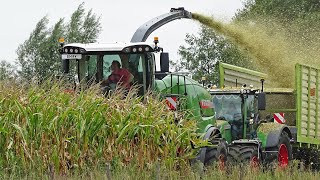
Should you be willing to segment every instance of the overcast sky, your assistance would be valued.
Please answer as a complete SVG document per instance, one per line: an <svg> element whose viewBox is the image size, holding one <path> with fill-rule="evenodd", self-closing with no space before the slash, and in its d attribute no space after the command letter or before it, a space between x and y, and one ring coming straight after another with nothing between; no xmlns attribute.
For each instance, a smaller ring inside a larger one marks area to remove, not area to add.
<svg viewBox="0 0 320 180"><path fill-rule="evenodd" d="M38 21L47 14L50 21L50 27L60 18L65 17L67 21L80 3L85 2L85 10L92 9L95 14L101 16L102 31L98 40L100 42L129 42L136 29L145 22L159 15L169 12L171 7L185 7L187 11L202 13L208 15L212 15L217 18L226 21L230 20L237 10L243 8L243 0L30 0L26 1L22 0L3 0L0 9L0 21L2 25L0 30L1 34L0 41L0 60L6 60L13 63L17 58L16 51L19 44L23 43L29 36ZM180 19L172 22L160 28L150 35L147 41L152 42L154 36L158 36L161 46L166 51L170 53L170 59L174 60L179 58L177 52L179 45L183 44L186 33L197 33L200 27L198 23L188 19Z"/></svg>

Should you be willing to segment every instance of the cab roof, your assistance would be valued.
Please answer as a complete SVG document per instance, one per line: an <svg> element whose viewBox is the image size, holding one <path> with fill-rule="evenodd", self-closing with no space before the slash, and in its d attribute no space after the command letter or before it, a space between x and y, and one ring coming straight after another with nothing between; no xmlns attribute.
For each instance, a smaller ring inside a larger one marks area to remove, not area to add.
<svg viewBox="0 0 320 180"><path fill-rule="evenodd" d="M155 46L154 44L144 43L146 42L128 43L117 42L115 43L89 43L85 44L81 43L73 43L67 44L63 47L75 47L82 48L88 52L102 51L121 51L125 48L127 47L138 46L148 46L153 49L152 50L156 47Z"/></svg>
<svg viewBox="0 0 320 180"><path fill-rule="evenodd" d="M233 88L230 88L226 87L228 88L217 89L219 88L213 89L209 89L209 92L213 94L235 94L240 93L240 90L244 88L240 88L242 87ZM294 93L294 89L288 88L264 88L264 92L268 94L292 94ZM253 88L252 90L258 90L257 88ZM251 89L249 88L245 88L246 89Z"/></svg>

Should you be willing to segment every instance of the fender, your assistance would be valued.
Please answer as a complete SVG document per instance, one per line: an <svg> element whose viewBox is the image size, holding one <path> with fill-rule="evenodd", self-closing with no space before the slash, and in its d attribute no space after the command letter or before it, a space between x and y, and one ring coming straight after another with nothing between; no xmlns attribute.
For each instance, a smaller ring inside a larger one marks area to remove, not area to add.
<svg viewBox="0 0 320 180"><path fill-rule="evenodd" d="M219 133L219 129L215 127L211 126L212 127L209 127L204 137L203 136L203 140L205 140L209 139L212 134L214 131L218 131ZM202 147L200 150L200 155L199 159L203 164L204 162L206 153L207 147Z"/></svg>
<svg viewBox="0 0 320 180"><path fill-rule="evenodd" d="M268 148L277 146L280 137L282 132L285 131L288 135L291 140L292 138L292 134L288 126L284 124L268 123L264 123L260 125L258 129L258 136L260 140L262 140L263 147ZM265 128L262 128L263 127Z"/></svg>

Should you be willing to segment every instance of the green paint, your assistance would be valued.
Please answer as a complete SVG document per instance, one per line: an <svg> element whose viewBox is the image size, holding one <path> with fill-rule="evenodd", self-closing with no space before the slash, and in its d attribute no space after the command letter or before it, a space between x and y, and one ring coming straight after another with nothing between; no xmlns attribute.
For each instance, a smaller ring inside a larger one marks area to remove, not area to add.
<svg viewBox="0 0 320 180"><path fill-rule="evenodd" d="M227 121L223 120L216 120L217 126L217 128L219 128L222 135L222 138L226 140L229 144L232 140L231 129L231 126ZM230 127L230 128L225 129L227 128L225 127Z"/></svg>
<svg viewBox="0 0 320 180"><path fill-rule="evenodd" d="M296 117L297 135L298 143L301 136L301 126L302 102L301 95L302 97L302 77L301 66L297 64L295 67L296 71L295 77L296 81L296 89L297 93L296 98L296 106L297 110Z"/></svg>
<svg viewBox="0 0 320 180"><path fill-rule="evenodd" d="M318 126L319 120L318 122L319 115L318 117L319 112L318 114L319 108L318 104L319 102L319 91L318 93L319 89L319 71L316 71L316 119L315 128L316 132L315 133L315 137L318 137Z"/></svg>
<svg viewBox="0 0 320 180"><path fill-rule="evenodd" d="M315 68L307 65L297 64L296 67L296 90L297 94L296 99L297 112L296 117L296 124L298 131L297 138L297 142L305 144L308 146L312 144L320 144L320 139L316 136L320 133L318 133L318 126L319 128L318 121L318 91L319 87L318 80L318 76L320 69ZM302 126L303 122L308 125L304 128ZM315 112L313 115L312 109L315 108ZM312 119L315 119L315 122L311 122ZM303 130L305 130L306 134L303 134ZM307 91L307 95L303 94ZM305 98L305 102L303 102L303 98ZM302 112L306 112L305 116ZM314 90L316 92L311 92ZM302 104L307 104L303 106ZM314 125L315 127L310 126Z"/></svg>
<svg viewBox="0 0 320 180"><path fill-rule="evenodd" d="M275 112L273 113L282 112L295 112L298 110L296 109L267 109L264 111L271 112Z"/></svg>
<svg viewBox="0 0 320 180"><path fill-rule="evenodd" d="M255 76L257 76L261 78L267 78L267 74L256 71L255 71L248 69L237 66L232 65L225 63L221 63L220 61L219 66L219 68L224 69L230 69L235 71L244 73L249 74Z"/></svg>
<svg viewBox="0 0 320 180"><path fill-rule="evenodd" d="M307 144L320 144L320 143L319 139L304 137L298 137L298 142L304 143Z"/></svg>
<svg viewBox="0 0 320 180"><path fill-rule="evenodd" d="M182 75L168 75L161 80L155 80L155 90L159 92L164 96L177 96L179 100L178 110L186 113L188 119L192 119L197 121L198 127L198 133L205 133L206 129L209 125L215 126L214 109L212 108L200 108L200 101L205 101L212 102L212 98L208 91L204 88L197 82L189 78Z"/></svg>
<svg viewBox="0 0 320 180"><path fill-rule="evenodd" d="M267 134L266 134L262 132L257 132L257 137L258 135L259 141L260 139L262 143L262 147L265 148L266 146L267 138Z"/></svg>
<svg viewBox="0 0 320 180"><path fill-rule="evenodd" d="M311 67L309 67L308 70L308 110L307 108L308 112L308 116L307 131L307 137L311 136L310 135L310 82L311 76L310 72L311 73L310 71Z"/></svg>
<svg viewBox="0 0 320 180"><path fill-rule="evenodd" d="M219 71L220 85L221 88L224 88L224 68L223 63L219 63Z"/></svg>
<svg viewBox="0 0 320 180"><path fill-rule="evenodd" d="M246 139L247 139L247 121L246 123L247 117L247 99L248 98L244 97L243 108L242 106L243 112L243 119L242 117L243 123L243 138Z"/></svg>

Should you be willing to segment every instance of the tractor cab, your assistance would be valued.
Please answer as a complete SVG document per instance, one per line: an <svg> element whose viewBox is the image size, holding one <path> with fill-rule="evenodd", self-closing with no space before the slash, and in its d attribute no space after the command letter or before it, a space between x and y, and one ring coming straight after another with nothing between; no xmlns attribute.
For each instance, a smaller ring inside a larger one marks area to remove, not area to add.
<svg viewBox="0 0 320 180"><path fill-rule="evenodd" d="M154 86L155 62L155 56L161 49L155 44L149 44L141 42L139 43L119 43L107 44L93 43L87 44L75 43L64 45L62 43L60 51L62 57L63 67L63 72L65 76L74 76L77 83L81 88L85 88L93 84L102 82L107 79L112 74L111 66L114 61L121 66L119 67L126 70L133 76L133 80L129 83L139 88L139 95L145 94L148 89ZM108 83L109 89L114 89L120 84L113 82ZM163 54L160 58L164 58ZM119 77L120 80L123 77Z"/></svg>
<svg viewBox="0 0 320 180"><path fill-rule="evenodd" d="M231 125L230 132L230 136L232 140L241 139L252 139L256 137L255 129L254 125L259 122L259 110L264 108L262 104L264 100L261 96L260 90L255 89L251 88L239 88L237 89L218 89L210 90L210 94L212 95L212 99L214 106L215 112L215 116L218 121L224 121ZM258 104L260 100L260 105Z"/></svg>

